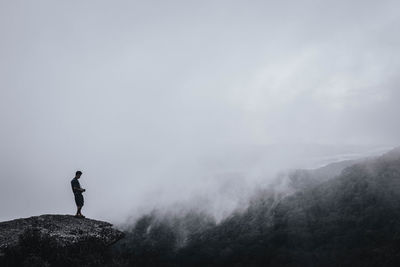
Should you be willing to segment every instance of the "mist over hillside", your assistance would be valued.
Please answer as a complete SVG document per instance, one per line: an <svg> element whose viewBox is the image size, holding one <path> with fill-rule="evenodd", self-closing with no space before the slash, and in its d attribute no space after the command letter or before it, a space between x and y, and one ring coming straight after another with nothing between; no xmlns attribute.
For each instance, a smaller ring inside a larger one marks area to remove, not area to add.
<svg viewBox="0 0 400 267"><path fill-rule="evenodd" d="M245 209L236 211L220 222L208 214L194 210L181 213L156 211L143 216L126 230L127 237L116 246L116 250L130 262L143 266L310 266L396 266L400 261L398 249L400 233L400 148L388 152L382 156L357 161L336 163L313 171L299 170L292 172L288 179L288 186L292 189L291 193L280 194L275 186L263 189L253 196Z"/></svg>
<svg viewBox="0 0 400 267"><path fill-rule="evenodd" d="M141 193L143 198L132 204L133 208L125 210L125 215L118 220L113 219L117 224L122 224L154 209L162 211L195 209L208 213L219 221L236 209L244 208L255 192L261 188L273 188L281 194L286 194L292 192L293 188L300 185L288 185L288 178L293 179L305 172L309 176L315 175L306 181L310 183L312 179L325 179L323 177L338 174L343 167L360 158L380 155L391 148L384 146L343 146L310 144L304 145L282 145L214 147L214 153L207 152L193 157L189 155L178 159L179 163L174 169L161 175L162 180L154 185L152 189ZM335 163L316 171L311 171L334 161ZM319 173L323 173L322 177L319 177Z"/></svg>

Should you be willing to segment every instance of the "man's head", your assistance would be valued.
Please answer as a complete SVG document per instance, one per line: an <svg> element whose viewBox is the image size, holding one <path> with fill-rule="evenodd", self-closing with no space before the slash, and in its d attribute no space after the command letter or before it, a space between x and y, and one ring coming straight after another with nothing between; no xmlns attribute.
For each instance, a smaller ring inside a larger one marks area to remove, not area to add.
<svg viewBox="0 0 400 267"><path fill-rule="evenodd" d="M82 174L82 172L80 171L76 171L76 176L75 176L78 180Z"/></svg>

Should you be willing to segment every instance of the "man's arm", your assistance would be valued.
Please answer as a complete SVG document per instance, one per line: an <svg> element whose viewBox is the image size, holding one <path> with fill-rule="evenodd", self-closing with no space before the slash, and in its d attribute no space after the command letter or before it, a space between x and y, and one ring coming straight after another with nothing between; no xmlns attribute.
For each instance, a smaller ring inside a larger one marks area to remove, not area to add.
<svg viewBox="0 0 400 267"><path fill-rule="evenodd" d="M78 191L85 192L85 189L78 187L73 187L73 189Z"/></svg>

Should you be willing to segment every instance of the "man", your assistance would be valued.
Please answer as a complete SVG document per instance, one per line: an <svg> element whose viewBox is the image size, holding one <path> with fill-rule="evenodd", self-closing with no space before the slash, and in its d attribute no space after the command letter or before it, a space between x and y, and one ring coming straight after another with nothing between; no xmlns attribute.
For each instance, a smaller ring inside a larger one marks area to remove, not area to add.
<svg viewBox="0 0 400 267"><path fill-rule="evenodd" d="M84 205L84 199L82 193L85 192L85 189L81 188L80 184L78 180L81 177L82 173L81 171L77 171L75 177L71 181L72 190L74 194L76 206L77 206L77 212L75 216L75 217L82 218L86 218L81 213L82 206Z"/></svg>

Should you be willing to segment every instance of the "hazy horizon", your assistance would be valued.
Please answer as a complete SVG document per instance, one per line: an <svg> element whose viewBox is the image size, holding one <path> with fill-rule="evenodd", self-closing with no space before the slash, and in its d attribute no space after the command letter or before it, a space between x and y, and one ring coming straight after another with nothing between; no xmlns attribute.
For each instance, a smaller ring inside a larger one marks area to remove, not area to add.
<svg viewBox="0 0 400 267"><path fill-rule="evenodd" d="M235 206L256 185L274 177L277 172L288 169L316 167L345 158L355 158L382 152L400 144L399 103L400 38L396 32L400 25L399 3L395 1L303 1L83 1L0 1L0 123L0 220L50 213L73 214L75 210L70 184L76 170L83 170L81 185L87 189L83 211L88 217L118 222L155 207L188 201L204 207L221 216Z"/></svg>

